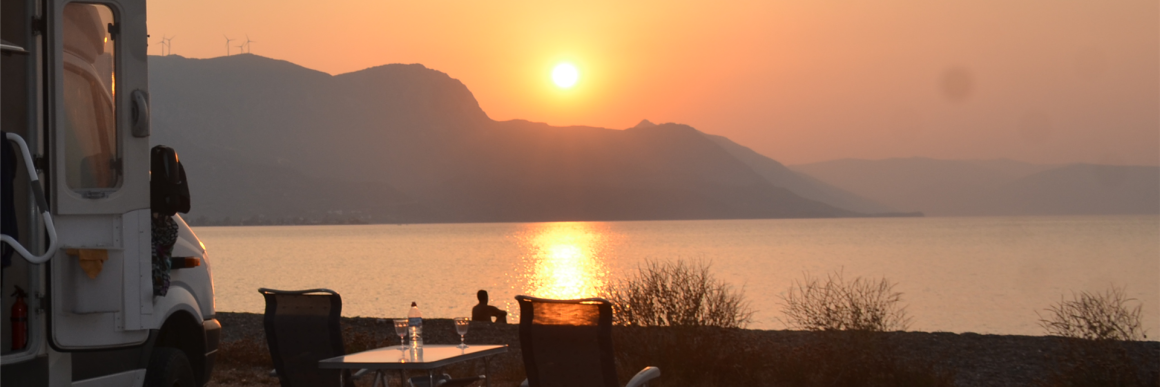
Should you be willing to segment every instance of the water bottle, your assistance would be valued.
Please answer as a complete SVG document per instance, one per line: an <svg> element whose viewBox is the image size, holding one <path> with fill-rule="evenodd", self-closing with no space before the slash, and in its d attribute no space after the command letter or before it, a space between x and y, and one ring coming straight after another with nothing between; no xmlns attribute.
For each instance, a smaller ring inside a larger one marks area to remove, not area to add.
<svg viewBox="0 0 1160 387"><path fill-rule="evenodd" d="M411 347L423 347L422 332L422 317L416 303L412 302L410 310L408 314L408 319L409 331L411 339Z"/></svg>

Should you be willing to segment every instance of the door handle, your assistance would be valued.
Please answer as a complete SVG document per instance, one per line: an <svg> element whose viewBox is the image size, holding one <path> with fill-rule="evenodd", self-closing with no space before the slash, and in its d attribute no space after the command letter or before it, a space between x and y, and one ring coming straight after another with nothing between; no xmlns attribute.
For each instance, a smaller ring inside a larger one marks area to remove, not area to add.
<svg viewBox="0 0 1160 387"><path fill-rule="evenodd" d="M148 98L148 94L142 90L134 90L132 94L132 136L140 138L150 136L151 132L150 125L150 114Z"/></svg>

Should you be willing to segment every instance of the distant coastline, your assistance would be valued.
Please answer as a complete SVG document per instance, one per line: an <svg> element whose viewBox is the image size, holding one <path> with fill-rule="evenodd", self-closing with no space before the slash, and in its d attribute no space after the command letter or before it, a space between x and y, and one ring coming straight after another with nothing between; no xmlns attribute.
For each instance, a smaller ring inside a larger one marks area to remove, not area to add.
<svg viewBox="0 0 1160 387"><path fill-rule="evenodd" d="M233 219L229 217L215 219L211 219L204 216L199 216L193 219L183 218L190 226L201 227L259 226L290 226L313 225L348 225L401 224L488 223L493 222L441 222L437 221L425 222L420 221L398 222L376 222L369 218L357 217L340 218L332 217L316 218L290 217L276 218L260 216L254 216L244 219ZM553 220L559 222L593 222L616 221L651 221L710 220L761 219L785 219L783 218L727 218L723 219L618 219L612 220L594 219L572 220ZM913 212L893 212L866 214L858 216L836 217L837 218L890 218L925 217L924 213L920 211ZM530 220L525 222L517 221L517 223L524 223L545 222L538 220Z"/></svg>
<svg viewBox="0 0 1160 387"><path fill-rule="evenodd" d="M879 213L869 214L865 217L887 218L904 217L925 217L924 212L920 211L915 211L911 212L893 212Z"/></svg>

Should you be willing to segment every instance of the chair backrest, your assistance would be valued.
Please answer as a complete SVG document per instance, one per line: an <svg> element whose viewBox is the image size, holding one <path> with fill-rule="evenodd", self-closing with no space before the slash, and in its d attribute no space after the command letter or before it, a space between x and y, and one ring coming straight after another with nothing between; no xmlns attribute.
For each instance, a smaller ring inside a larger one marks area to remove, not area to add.
<svg viewBox="0 0 1160 387"><path fill-rule="evenodd" d="M597 386L618 387L611 334L612 310L610 301L598 298L571 300L553 300L522 296L516 296L521 312L519 333L522 353L529 387L588 387Z"/></svg>
<svg viewBox="0 0 1160 387"><path fill-rule="evenodd" d="M340 369L320 369L318 364L320 360L345 354L340 322L342 299L336 292L326 289L316 289L296 291L285 291L262 288L258 291L263 294L266 302L264 325L268 346L278 376L283 387L316 386L340 386ZM349 370L342 370L344 378L350 384Z"/></svg>

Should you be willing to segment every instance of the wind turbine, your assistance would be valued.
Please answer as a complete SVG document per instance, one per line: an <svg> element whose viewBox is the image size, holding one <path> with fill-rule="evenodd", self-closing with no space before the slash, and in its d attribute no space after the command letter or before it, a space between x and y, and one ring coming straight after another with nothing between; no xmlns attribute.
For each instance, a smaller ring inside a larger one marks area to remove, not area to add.
<svg viewBox="0 0 1160 387"><path fill-rule="evenodd" d="M250 44L255 41L253 41L249 39L248 34L246 36L247 38L244 44L245 45L246 53L251 53L251 49Z"/></svg>
<svg viewBox="0 0 1160 387"><path fill-rule="evenodd" d="M161 56L164 56L165 54L165 39L164 34L160 39L158 43L159 43L161 51Z"/></svg>
<svg viewBox="0 0 1160 387"><path fill-rule="evenodd" d="M231 55L230 54L230 44L229 44L233 39L228 38L228 36L222 35L226 38L227 56Z"/></svg>
<svg viewBox="0 0 1160 387"><path fill-rule="evenodd" d="M244 53L244 49L245 45L244 43L242 44L237 46L233 46L239 48L239 54Z"/></svg>
<svg viewBox="0 0 1160 387"><path fill-rule="evenodd" d="M167 49L167 51L166 55L172 55L172 45L171 41L176 37L174 36L172 37L164 38L165 42L166 41L165 45Z"/></svg>

